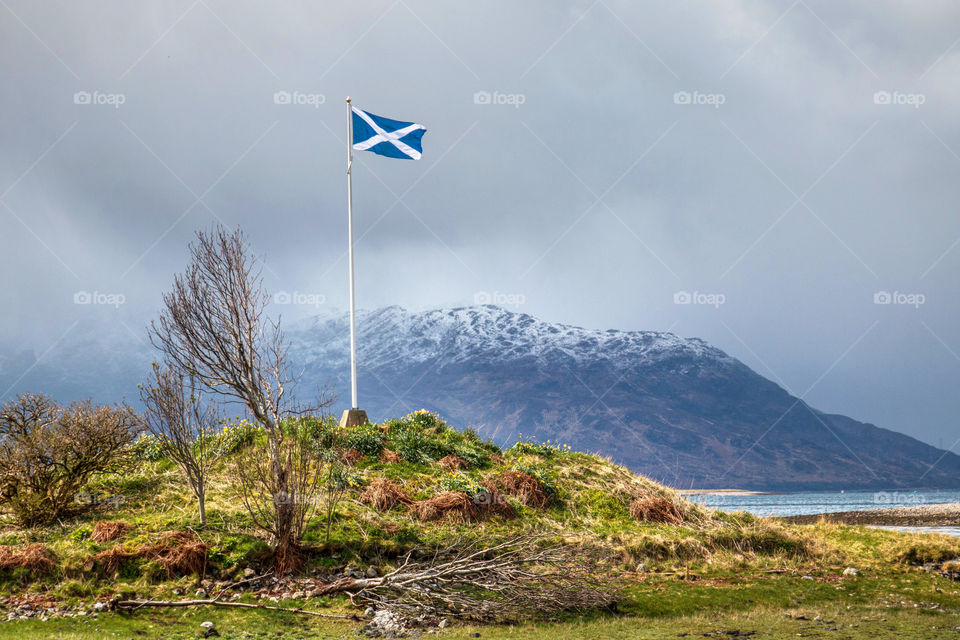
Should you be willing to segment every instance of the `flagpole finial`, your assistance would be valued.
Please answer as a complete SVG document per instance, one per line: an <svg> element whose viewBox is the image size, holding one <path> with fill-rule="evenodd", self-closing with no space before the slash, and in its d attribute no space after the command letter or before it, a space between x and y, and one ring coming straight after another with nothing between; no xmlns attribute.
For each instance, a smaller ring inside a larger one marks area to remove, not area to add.
<svg viewBox="0 0 960 640"><path fill-rule="evenodd" d="M351 103L351 98L348 96L347 95L346 101L347 103Z"/></svg>

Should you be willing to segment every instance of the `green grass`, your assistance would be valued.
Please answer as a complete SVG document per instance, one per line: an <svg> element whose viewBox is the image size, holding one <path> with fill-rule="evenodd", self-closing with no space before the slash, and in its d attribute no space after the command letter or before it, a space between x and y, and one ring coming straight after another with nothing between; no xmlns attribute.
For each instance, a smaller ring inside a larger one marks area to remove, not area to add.
<svg viewBox="0 0 960 640"><path fill-rule="evenodd" d="M474 632L487 639L518 638L553 640L561 638L599 639L700 637L705 633L727 638L726 631L756 632L756 637L909 638L956 638L957 615L960 611L960 594L954 584L928 574L889 570L885 573L847 580L827 571L812 581L791 575L769 575L752 578L736 575L708 578L700 576L650 576L628 589L618 614L597 614L554 622L490 626L455 626L442 635L450 640L473 637ZM98 619L19 621L0 625L0 638L56 638L86 640L96 638L196 638L201 621L213 620L224 638L353 638L361 623L308 617L292 613L206 608L187 610L146 610L132 614L101 614ZM341 602L327 610L338 614L348 611Z"/></svg>
<svg viewBox="0 0 960 640"><path fill-rule="evenodd" d="M956 637L951 617L960 612L960 597L951 581L916 570L916 564L960 558L960 539L825 524L789 525L748 515L714 512L691 503L675 492L597 456L576 452L558 443L537 443L528 439L504 451L468 430L456 430L431 413L419 412L379 425L367 425L347 435L348 446L364 455L352 471L362 486L351 488L332 519L332 543L323 545L326 522L319 514L310 521L306 535L309 568L335 569L351 562L389 567L408 549L441 545L456 537L491 543L528 531L541 531L570 543L604 550L611 559L605 576L624 587L618 612L532 625L450 629L445 635L455 639L479 632L483 638L655 638L738 629L772 637L827 634L817 615L843 629L838 638ZM224 579L249 566L268 568L269 550L245 513L231 467L235 451L260 443L263 435L246 423L221 436L226 455L214 469L208 492L208 527L200 530L195 504L177 470L147 442L138 443L142 459L132 472L97 477L84 492L97 506L52 526L22 530L7 521L0 529L0 544L16 546L37 542L48 545L59 564L53 576L39 577L20 570L0 574L0 595L41 595L73 604L106 597L175 598L174 589L190 594L196 587L196 575L167 579L147 562L132 562L115 575L106 575L88 560L118 543L130 548L153 542L165 531L194 530L210 545L209 566ZM103 614L98 618L1 623L0 638L197 637L200 621L214 620L225 638L353 637L359 624L284 613L210 608L197 610L142 610L132 614ZM530 473L553 499L549 507L537 510L510 498L519 516L513 519L490 518L477 523L421 522L403 508L380 514L358 500L364 485L383 475L396 481L415 499L426 499L448 489L475 493L482 484L508 470ZM630 517L630 501L637 496L657 496L675 503L685 518L681 524L642 523ZM124 520L134 528L120 541L97 544L88 537L98 520ZM358 612L340 600L304 603L304 607L337 612ZM309 420L297 424L321 439L332 437L331 425ZM451 454L468 463L465 469L451 474L436 462ZM840 578L845 566L859 567L864 575L856 580ZM397 452L400 462L380 462L384 451ZM642 562L647 572L634 572Z"/></svg>

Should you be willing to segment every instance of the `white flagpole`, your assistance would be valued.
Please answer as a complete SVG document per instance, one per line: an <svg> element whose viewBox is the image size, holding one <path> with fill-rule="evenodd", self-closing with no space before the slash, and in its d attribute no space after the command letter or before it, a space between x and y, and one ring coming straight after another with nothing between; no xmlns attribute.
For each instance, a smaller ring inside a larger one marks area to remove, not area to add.
<svg viewBox="0 0 960 640"><path fill-rule="evenodd" d="M350 335L351 373L351 391L352 403L351 408L354 410L358 409L357 390L356 336L355 297L353 238L352 193L352 150L353 142L351 97L346 97L347 107L347 180L348 202L348 228L349 244L348 248L349 270Z"/></svg>

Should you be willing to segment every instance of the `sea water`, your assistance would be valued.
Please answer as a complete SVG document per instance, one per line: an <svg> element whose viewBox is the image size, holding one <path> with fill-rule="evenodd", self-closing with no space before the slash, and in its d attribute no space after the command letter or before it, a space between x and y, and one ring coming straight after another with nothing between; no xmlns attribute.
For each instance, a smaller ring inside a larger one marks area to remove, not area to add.
<svg viewBox="0 0 960 640"><path fill-rule="evenodd" d="M847 491L779 493L705 493L685 494L689 499L709 507L731 512L746 511L759 516L789 516L913 506L960 502L960 490L897 490L893 491Z"/></svg>

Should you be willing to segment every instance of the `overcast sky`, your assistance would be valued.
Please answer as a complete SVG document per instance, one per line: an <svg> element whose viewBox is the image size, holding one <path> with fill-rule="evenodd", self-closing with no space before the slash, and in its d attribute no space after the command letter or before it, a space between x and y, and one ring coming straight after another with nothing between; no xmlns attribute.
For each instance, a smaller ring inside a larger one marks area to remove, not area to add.
<svg viewBox="0 0 960 640"><path fill-rule="evenodd" d="M373 113L427 125L421 162L358 154L354 180L359 306L398 304L413 309L491 301L549 320L600 328L664 330L705 338L824 411L840 412L950 447L960 435L960 333L957 270L960 265L960 120L960 6L949 0L639 2L628 0L512 2L286 2L243 6L223 0L113 2L1 0L0 5L0 261L1 335L42 353L96 305L73 304L77 292L124 296L104 331L142 330L175 272L183 268L189 238L215 221L244 227L265 259L268 287L308 304L277 306L287 319L346 306L345 97ZM890 292L890 304L875 304L879 292Z"/></svg>

